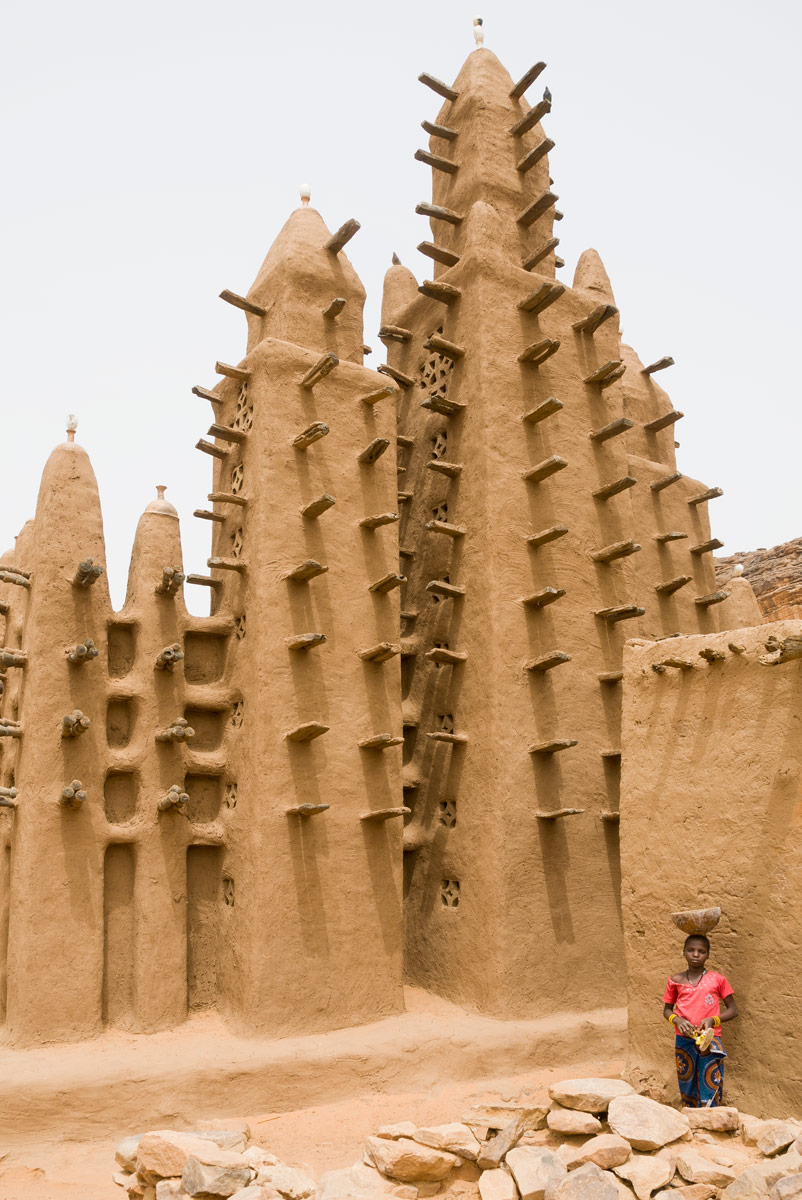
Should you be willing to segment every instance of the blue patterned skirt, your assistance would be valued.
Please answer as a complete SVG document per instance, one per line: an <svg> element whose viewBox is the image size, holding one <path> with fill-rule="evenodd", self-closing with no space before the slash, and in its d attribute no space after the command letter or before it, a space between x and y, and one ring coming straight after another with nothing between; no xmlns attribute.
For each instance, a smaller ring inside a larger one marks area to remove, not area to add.
<svg viewBox="0 0 802 1200"><path fill-rule="evenodd" d="M693 1039L677 1035L675 1043L676 1067L680 1092L685 1106L697 1108L702 1107L713 1107L722 1105L725 1052L720 1038L715 1038L705 1054L700 1053Z"/></svg>

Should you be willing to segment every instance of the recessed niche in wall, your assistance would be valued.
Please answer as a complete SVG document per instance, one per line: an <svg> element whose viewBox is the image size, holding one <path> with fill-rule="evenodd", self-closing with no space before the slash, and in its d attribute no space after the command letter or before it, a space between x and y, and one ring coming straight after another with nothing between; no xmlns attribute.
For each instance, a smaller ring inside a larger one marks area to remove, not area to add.
<svg viewBox="0 0 802 1200"><path fill-rule="evenodd" d="M187 707L184 713L190 727L194 729L195 735L189 744L192 750L208 751L216 749L220 746L227 710L217 710L194 707Z"/></svg>
<svg viewBox="0 0 802 1200"><path fill-rule="evenodd" d="M135 656L135 632L132 625L120 623L110 623L108 627L108 670L111 677L121 677L127 674L133 667Z"/></svg>
<svg viewBox="0 0 802 1200"><path fill-rule="evenodd" d="M134 772L128 771L114 771L107 774L104 784L104 803L106 819L111 823L123 823L133 818L136 810L137 782Z"/></svg>
<svg viewBox="0 0 802 1200"><path fill-rule="evenodd" d="M127 844L111 844L106 850L104 864L104 962L102 1000L103 1019L105 1024L123 1029L130 1028L134 1017L134 982L133 967L134 961L135 917L133 904L135 865L134 848Z"/></svg>
<svg viewBox="0 0 802 1200"><path fill-rule="evenodd" d="M218 846L195 846L187 847L187 1003L190 1012L213 1008L217 1005L220 947L220 911L222 903L222 848Z"/></svg>
<svg viewBox="0 0 802 1200"><path fill-rule="evenodd" d="M185 775L184 790L190 797L185 814L191 822L208 822L213 820L218 816L221 806L223 789L221 776L215 775L194 773Z"/></svg>
<svg viewBox="0 0 802 1200"><path fill-rule="evenodd" d="M107 733L107 742L109 746L119 748L128 745L131 738L135 719L134 702L129 699L117 699L109 701L107 709L106 727Z"/></svg>
<svg viewBox="0 0 802 1200"><path fill-rule="evenodd" d="M187 681L193 683L206 683L219 680L224 673L227 637L218 635L192 632L185 635L184 642L184 674Z"/></svg>

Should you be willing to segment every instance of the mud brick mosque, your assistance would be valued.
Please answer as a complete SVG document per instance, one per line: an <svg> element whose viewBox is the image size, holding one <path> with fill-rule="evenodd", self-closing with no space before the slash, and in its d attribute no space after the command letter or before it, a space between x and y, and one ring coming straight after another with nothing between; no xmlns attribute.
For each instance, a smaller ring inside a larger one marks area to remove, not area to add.
<svg viewBox="0 0 802 1200"><path fill-rule="evenodd" d="M422 74L440 106L425 123L433 195L416 210L429 218L431 277L421 282L395 256L385 279L379 337L387 353L378 370L365 365L364 289L346 255L357 221L332 232L306 196L281 229L246 294L221 293L246 319L242 360L214 365L198 396L197 449L209 457L209 494L194 516L212 524L208 575L184 577L178 516L161 489L139 519L123 609L109 604L101 507L90 460L71 431L46 462L35 515L0 561L0 1019L5 1047L31 1053L44 1044L162 1033L211 1011L234 1033L273 1039L361 1025L403 1010L405 981L500 1022L628 1006L631 1061L660 1079L669 1071L653 984L677 950L672 911L721 906L716 943L753 1018L736 1029L740 1085L768 1109L782 1104L790 1063L802 1068L787 989L802 968L798 916L802 895L802 622L765 623L747 580L716 581L709 508L721 489L681 473L674 428L683 415L662 386L672 359L645 363L622 341L614 292L598 253L584 251L570 283L560 278L558 198L549 172L548 99L538 63L516 82L490 50L477 47L451 85ZM210 615L190 616L183 593L190 585L208 590Z"/></svg>

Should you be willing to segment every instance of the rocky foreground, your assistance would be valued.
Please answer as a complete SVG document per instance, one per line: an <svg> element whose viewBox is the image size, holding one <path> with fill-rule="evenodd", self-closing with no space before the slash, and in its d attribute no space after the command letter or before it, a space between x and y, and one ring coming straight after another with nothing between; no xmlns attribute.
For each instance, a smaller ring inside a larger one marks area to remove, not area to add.
<svg viewBox="0 0 802 1200"><path fill-rule="evenodd" d="M459 1121L420 1128L407 1120L382 1127L366 1139L363 1159L348 1169L326 1172L319 1181L280 1161L265 1148L252 1143L247 1124L227 1121L223 1129L202 1128L191 1132L157 1130L126 1138L115 1151L119 1170L112 1176L132 1200L298 1200L415 1200L436 1195L489 1200L713 1200L802 1200L802 1122L795 1119L762 1120L729 1107L677 1110L638 1094L621 1079L571 1079L550 1086L548 1097L536 1098L525 1093L518 1101L470 1108Z"/></svg>

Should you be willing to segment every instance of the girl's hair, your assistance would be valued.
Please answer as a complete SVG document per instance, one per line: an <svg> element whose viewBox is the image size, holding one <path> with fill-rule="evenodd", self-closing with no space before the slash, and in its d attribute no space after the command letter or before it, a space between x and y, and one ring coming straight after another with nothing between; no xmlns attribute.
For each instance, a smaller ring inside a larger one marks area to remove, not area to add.
<svg viewBox="0 0 802 1200"><path fill-rule="evenodd" d="M699 940L703 942L709 954L710 951L710 942L707 936L703 934L691 934L685 940L683 949L687 949L689 943L694 940Z"/></svg>

